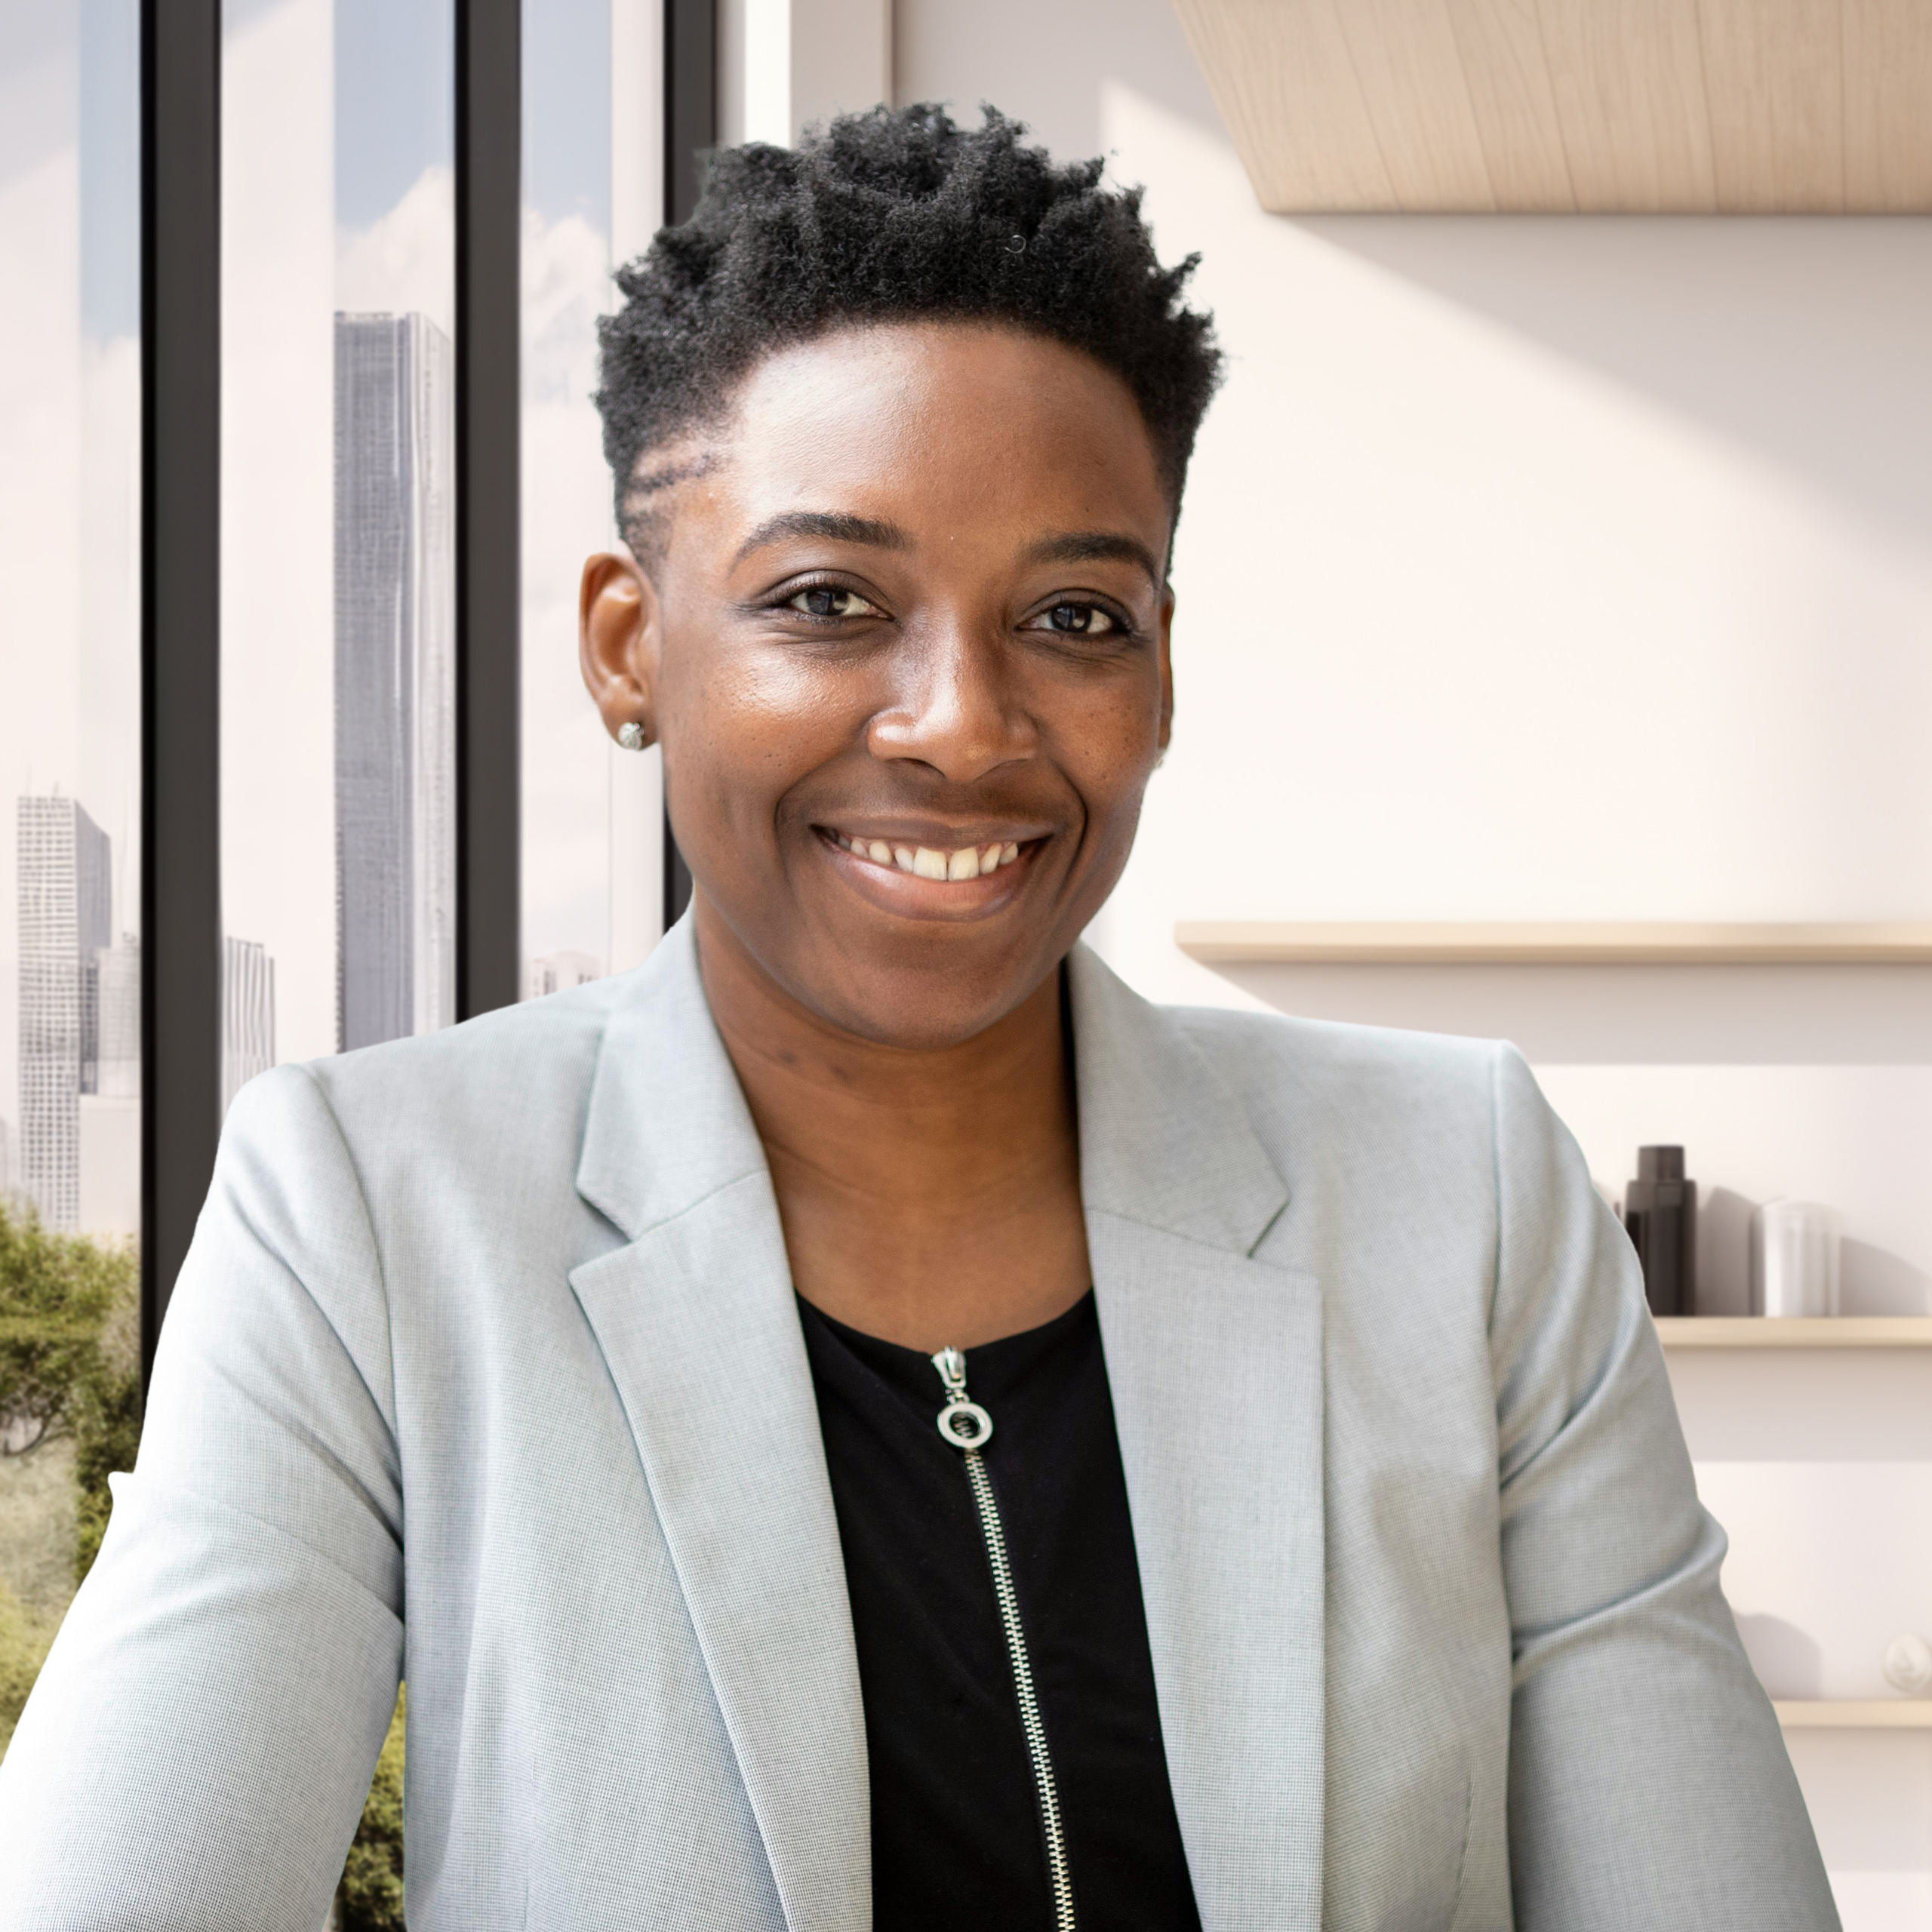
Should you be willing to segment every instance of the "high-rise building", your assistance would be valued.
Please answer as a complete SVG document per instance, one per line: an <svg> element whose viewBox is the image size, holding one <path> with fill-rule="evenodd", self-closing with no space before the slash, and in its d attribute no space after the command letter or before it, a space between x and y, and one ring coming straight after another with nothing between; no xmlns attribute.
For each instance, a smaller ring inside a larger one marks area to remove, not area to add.
<svg viewBox="0 0 1932 1932"><path fill-rule="evenodd" d="M97 954L109 943L111 917L110 841L73 798L58 796L26 796L17 801L17 851L19 932L19 1049L20 1187L51 1229L69 1232L78 1226L80 1203L79 1100L83 1091L92 1091L98 1069Z"/></svg>
<svg viewBox="0 0 1932 1932"><path fill-rule="evenodd" d="M137 937L124 934L119 943L94 955L89 1061L84 1061L82 1090L78 1103L78 1231L97 1237L137 1236L140 1223L140 1097L141 1094L140 951Z"/></svg>
<svg viewBox="0 0 1932 1932"><path fill-rule="evenodd" d="M242 1085L275 1063L274 962L260 943L228 937L224 943L223 1003L223 1103L224 1112Z"/></svg>
<svg viewBox="0 0 1932 1932"><path fill-rule="evenodd" d="M105 1097L139 1099L141 1093L141 1002L140 941L134 934L124 933L118 944L101 950L96 955L94 1014L94 1079L91 1091Z"/></svg>
<svg viewBox="0 0 1932 1932"><path fill-rule="evenodd" d="M455 943L454 571L450 342L423 315L337 314L335 325L335 718L339 1044L346 1049L441 1026L454 1018Z"/></svg>

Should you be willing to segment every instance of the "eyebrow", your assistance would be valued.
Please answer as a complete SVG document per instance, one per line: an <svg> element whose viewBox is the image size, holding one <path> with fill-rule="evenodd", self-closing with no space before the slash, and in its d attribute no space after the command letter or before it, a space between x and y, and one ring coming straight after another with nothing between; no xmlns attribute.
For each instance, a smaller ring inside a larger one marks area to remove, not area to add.
<svg viewBox="0 0 1932 1932"><path fill-rule="evenodd" d="M1028 554L1029 561L1044 563L1109 560L1128 561L1143 569L1157 592L1163 587L1162 572L1152 552L1140 540L1124 533L1104 531L1069 532L1045 539L1033 546Z"/></svg>
<svg viewBox="0 0 1932 1932"><path fill-rule="evenodd" d="M906 550L913 546L910 534L898 525L848 514L817 512L792 512L774 516L758 526L742 543L733 560L734 568L761 547L789 537L811 537L894 550Z"/></svg>

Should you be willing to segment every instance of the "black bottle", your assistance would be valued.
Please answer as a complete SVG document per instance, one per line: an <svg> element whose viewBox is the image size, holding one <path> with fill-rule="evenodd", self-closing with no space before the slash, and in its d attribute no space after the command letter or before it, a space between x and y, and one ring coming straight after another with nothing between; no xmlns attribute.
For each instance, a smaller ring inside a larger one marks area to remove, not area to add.
<svg viewBox="0 0 1932 1932"><path fill-rule="evenodd" d="M1638 1149L1638 1177L1627 1185L1623 1222L1641 1266L1647 1302L1654 1317L1693 1315L1696 1311L1695 1254L1697 1186L1684 1175L1684 1152L1681 1146L1653 1145Z"/></svg>

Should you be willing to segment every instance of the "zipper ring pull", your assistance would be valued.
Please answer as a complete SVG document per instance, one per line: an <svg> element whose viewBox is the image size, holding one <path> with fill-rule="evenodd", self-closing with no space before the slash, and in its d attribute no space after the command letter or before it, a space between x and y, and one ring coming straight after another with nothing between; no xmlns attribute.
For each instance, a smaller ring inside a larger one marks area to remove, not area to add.
<svg viewBox="0 0 1932 1932"><path fill-rule="evenodd" d="M938 1413L936 1420L940 1435L952 1447L964 1451L981 1450L992 1435L994 1426L989 1413L977 1404L962 1400L952 1402Z"/></svg>
<svg viewBox="0 0 1932 1932"><path fill-rule="evenodd" d="M936 1425L943 1438L955 1448L967 1451L983 1448L993 1432L993 1421L986 1411L968 1398L965 1377L965 1358L962 1351L949 1346L930 1357L946 1390L946 1405L936 1417Z"/></svg>

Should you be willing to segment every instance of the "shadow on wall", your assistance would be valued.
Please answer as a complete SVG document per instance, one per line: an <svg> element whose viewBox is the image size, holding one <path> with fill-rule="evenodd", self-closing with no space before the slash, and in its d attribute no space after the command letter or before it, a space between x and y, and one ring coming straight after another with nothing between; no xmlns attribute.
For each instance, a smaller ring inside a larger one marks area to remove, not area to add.
<svg viewBox="0 0 1932 1932"><path fill-rule="evenodd" d="M1755 1672L1767 1693L1774 1698L1799 1699L1816 1698L1822 1694L1823 1658L1820 1645L1798 1626L1774 1616L1746 1614L1736 1617L1739 1633Z"/></svg>
<svg viewBox="0 0 1932 1932"><path fill-rule="evenodd" d="M1698 1311L1706 1315L1743 1315L1749 1313L1749 1227L1752 1214L1761 1204L1725 1186L1712 1187L1700 1201L1697 1228ZM1932 1280L1906 1259L1863 1240L1847 1237L1841 1247L1841 1313L1847 1315L1923 1315L1932 1312Z"/></svg>
<svg viewBox="0 0 1932 1932"><path fill-rule="evenodd" d="M1932 358L1923 351L1927 318L1932 315L1932 221L1900 217L1333 216L1292 217L1327 242L1452 300L1772 458L1814 488L1919 552L1932 549Z"/></svg>

